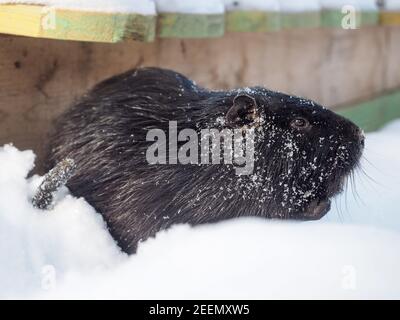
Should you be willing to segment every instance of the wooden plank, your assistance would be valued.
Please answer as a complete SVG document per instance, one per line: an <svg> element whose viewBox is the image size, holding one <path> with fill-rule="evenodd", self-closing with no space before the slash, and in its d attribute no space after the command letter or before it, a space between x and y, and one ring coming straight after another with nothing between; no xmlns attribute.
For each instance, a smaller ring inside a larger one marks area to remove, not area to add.
<svg viewBox="0 0 400 320"><path fill-rule="evenodd" d="M203 38L218 37L224 34L224 14L197 14L175 13L160 13L158 16L158 36L162 38Z"/></svg>
<svg viewBox="0 0 400 320"><path fill-rule="evenodd" d="M153 41L155 32L155 18L151 16L146 16L135 14L109 13L87 12L79 12L67 10L56 10L56 27L53 29L42 29L41 37L48 38L66 40L92 41L99 42L120 42L126 39L132 39L144 41Z"/></svg>
<svg viewBox="0 0 400 320"><path fill-rule="evenodd" d="M132 39L144 41L154 41L156 21L154 16L148 16L137 14L129 13L90 12L60 9L34 5L0 5L0 33L64 40L107 42L113 43L122 41L126 39Z"/></svg>
<svg viewBox="0 0 400 320"><path fill-rule="evenodd" d="M400 25L400 12L382 11L380 14L380 23L383 25Z"/></svg>
<svg viewBox="0 0 400 320"><path fill-rule="evenodd" d="M340 11L342 10L323 9L321 13L321 24L323 27L327 27L342 28L342 21L344 14ZM375 25L379 24L379 11L358 11L356 14L356 28L367 26Z"/></svg>
<svg viewBox="0 0 400 320"><path fill-rule="evenodd" d="M121 40L138 40L146 42L151 42L155 40L156 33L157 17L155 16L145 15L131 14L126 17L126 20L124 28L116 29L122 31Z"/></svg>
<svg viewBox="0 0 400 320"><path fill-rule="evenodd" d="M379 11L378 6L375 0L337 0L334 2L326 0L320 0L322 13L322 25L325 27L329 27L342 28L343 19L347 20L347 18L354 18L353 14L355 13L355 28L366 26L377 25L379 22Z"/></svg>
<svg viewBox="0 0 400 320"><path fill-rule="evenodd" d="M348 118L357 124L366 132L373 131L378 129L390 121L400 118L400 91L395 91L378 97L372 100L349 106L339 110L338 113Z"/></svg>
<svg viewBox="0 0 400 320"><path fill-rule="evenodd" d="M379 23L379 11L361 11L361 27L368 26L378 25Z"/></svg>
<svg viewBox="0 0 400 320"><path fill-rule="evenodd" d="M239 32L261 32L274 31L283 28L315 28L321 26L340 28L343 14L340 10L324 9L322 11L294 12L289 11L280 13L276 12L252 11L228 11L225 15L221 14L160 13L158 17L135 14L100 12L86 12L62 9L52 9L48 7L36 5L0 5L0 33L66 40L105 42L115 43L128 39L132 39L144 41L154 41L156 29L158 23L158 35L163 38L206 38L223 36L225 27L228 31ZM357 18L357 27L377 24L379 19L378 12L370 11L362 11ZM380 16L381 23L389 25L400 25L400 13L394 12L382 12ZM55 15L55 28L46 28L44 22L51 13Z"/></svg>
<svg viewBox="0 0 400 320"><path fill-rule="evenodd" d="M394 119L400 118L400 91L398 91L391 94L387 95L383 97L384 101L383 102L384 107L383 110L383 123L386 123L393 120Z"/></svg>
<svg viewBox="0 0 400 320"><path fill-rule="evenodd" d="M280 29L280 12L250 11L231 11L226 13L225 17L226 29L227 31L236 32L261 32L276 31Z"/></svg>
<svg viewBox="0 0 400 320"><path fill-rule="evenodd" d="M321 12L321 26L326 27L341 28L342 26L343 13L339 10L329 9L323 9ZM356 21L360 21L360 19L356 19Z"/></svg>
<svg viewBox="0 0 400 320"><path fill-rule="evenodd" d="M0 5L0 33L28 36L35 37L39 37L41 33L41 23L43 6L19 5Z"/></svg>
<svg viewBox="0 0 400 320"><path fill-rule="evenodd" d="M124 33L126 21L126 15L120 15L91 13L79 13L77 16L76 12L63 10L57 10L55 21L56 25L54 29L41 29L41 37L54 39L65 40L93 41L100 42L117 42L122 41L122 36Z"/></svg>
<svg viewBox="0 0 400 320"><path fill-rule="evenodd" d="M281 12L281 25L283 29L300 28L316 28L321 26L321 11L311 11L307 12Z"/></svg>
<svg viewBox="0 0 400 320"><path fill-rule="evenodd" d="M300 1L286 0L279 0L279 4L281 15L281 24L283 29L294 29L313 28L317 28L321 26L321 5L320 0L304 0Z"/></svg>
<svg viewBox="0 0 400 320"><path fill-rule="evenodd" d="M33 148L38 155L37 164L43 159L47 135L56 116L99 81L137 66L158 66L181 72L201 85L213 89L225 89L260 85L271 89L307 97L333 108L348 105L350 101L362 101L385 91L400 89L400 66L397 62L400 54L400 27L372 27L367 30L360 29L352 31L328 28L308 29L293 29L282 32L254 33L228 33L223 37L211 40L197 39L178 39L158 40L152 44L135 41L127 41L112 45L71 41L60 41L0 35L0 144L12 142L21 149Z"/></svg>

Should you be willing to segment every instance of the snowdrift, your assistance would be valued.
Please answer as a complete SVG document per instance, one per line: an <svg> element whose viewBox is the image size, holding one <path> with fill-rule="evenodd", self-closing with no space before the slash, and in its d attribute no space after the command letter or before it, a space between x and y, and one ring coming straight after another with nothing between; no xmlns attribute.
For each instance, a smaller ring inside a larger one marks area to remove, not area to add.
<svg viewBox="0 0 400 320"><path fill-rule="evenodd" d="M30 202L33 192L40 183L41 177L26 178L34 163L34 154L30 151L20 151L9 144L0 148L0 298L141 298L181 298L252 298L256 299L305 298L400 298L400 216L398 203L400 196L400 121L396 121L379 132L368 135L363 167L369 178L363 172L355 175L356 191L349 186L347 192L338 198L330 213L320 222L281 222L252 218L238 219L216 224L192 228L186 225L178 225L141 244L136 255L129 257L120 251L108 233L103 220L84 200L75 198L65 189L58 196L57 205L48 213L33 208Z"/></svg>

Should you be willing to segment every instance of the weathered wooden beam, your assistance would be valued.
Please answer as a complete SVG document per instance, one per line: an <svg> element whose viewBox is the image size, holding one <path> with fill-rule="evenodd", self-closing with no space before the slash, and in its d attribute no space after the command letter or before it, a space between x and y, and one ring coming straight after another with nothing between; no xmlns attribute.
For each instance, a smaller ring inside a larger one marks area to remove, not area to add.
<svg viewBox="0 0 400 320"><path fill-rule="evenodd" d="M394 119L400 118L400 91L394 91L377 97L371 100L347 106L338 110L337 112L350 119L362 128L365 132L377 130L385 124Z"/></svg>
<svg viewBox="0 0 400 320"><path fill-rule="evenodd" d="M354 27L357 28L365 26L376 25L379 23L379 11L375 0L340 0L333 2L330 0L321 0L321 22L323 27L330 27L341 28L343 27L342 22L348 17L355 18L355 23Z"/></svg>
<svg viewBox="0 0 400 320"><path fill-rule="evenodd" d="M344 17L346 13L345 7L353 7L356 11L356 17L355 28L380 24L387 25L400 25L400 0L389 0L378 10L375 0L341 0L334 2L327 0L305 0L300 2L289 0L267 0L263 2L253 1L225 0L190 2L175 2L172 7L169 1L162 0L152 3L154 11L150 14L121 12L111 12L100 8L92 9L60 8L43 5L21 4L7 4L6 0L0 2L0 33L50 39L86 41L115 43L130 39L147 42L153 41L156 35L162 38L208 38L224 36L225 30L232 32L266 32L284 29L328 27L341 28Z"/></svg>
<svg viewBox="0 0 400 320"><path fill-rule="evenodd" d="M162 38L206 38L223 36L224 32L224 14L200 14L178 13L160 13L158 16L158 36Z"/></svg>
<svg viewBox="0 0 400 320"><path fill-rule="evenodd" d="M284 0L280 0L281 23L282 29L303 28L316 28L321 26L321 8L319 0L306 0L300 1Z"/></svg>
<svg viewBox="0 0 400 320"><path fill-rule="evenodd" d="M41 33L41 23L43 15L42 11L43 7L42 6L22 5L0 5L0 33L26 36L35 37L40 37Z"/></svg>
<svg viewBox="0 0 400 320"><path fill-rule="evenodd" d="M158 18L157 26L158 30L158 36L162 38L202 38L219 37L224 34L224 21L225 9L223 0L206 0L194 2L195 1L175 1L172 3L168 0L156 0L156 7Z"/></svg>
<svg viewBox="0 0 400 320"><path fill-rule="evenodd" d="M279 0L248 1L225 0L225 16L226 30L233 32L262 32L275 31L280 29L280 11Z"/></svg>
<svg viewBox="0 0 400 320"><path fill-rule="evenodd" d="M395 26L396 25L400 25L400 9L398 12L382 11L380 14L380 23L383 25L391 25Z"/></svg>
<svg viewBox="0 0 400 320"><path fill-rule="evenodd" d="M400 25L400 0L385 0L382 4L380 15L380 23L383 25L387 25L396 26Z"/></svg>
<svg viewBox="0 0 400 320"><path fill-rule="evenodd" d="M153 41L155 34L155 30L156 20L155 16L129 13L93 12L54 8L38 5L4 4L0 4L0 33L52 39L103 42L109 42L111 43L120 42L126 39L132 39L144 41Z"/></svg>
<svg viewBox="0 0 400 320"><path fill-rule="evenodd" d="M220 38L209 40L188 39L182 40L175 39L161 40L149 44L137 41L128 41L112 45L71 41L60 41L0 35L0 144L13 142L20 149L34 149L38 156L38 164L42 161L51 126L55 118L96 83L111 76L138 66L156 66L173 69L186 75L201 85L215 89L260 85L271 89L308 97L324 105L334 108L348 104L353 101L362 101L391 90L400 89L400 66L397 62L400 54L400 27L375 27L350 31L339 28L293 29L282 32L254 33L229 33Z"/></svg>
<svg viewBox="0 0 400 320"><path fill-rule="evenodd" d="M279 11L275 12L251 11L230 11L232 12L227 12L225 16L226 30L232 32L261 32L276 31L280 29L280 15Z"/></svg>

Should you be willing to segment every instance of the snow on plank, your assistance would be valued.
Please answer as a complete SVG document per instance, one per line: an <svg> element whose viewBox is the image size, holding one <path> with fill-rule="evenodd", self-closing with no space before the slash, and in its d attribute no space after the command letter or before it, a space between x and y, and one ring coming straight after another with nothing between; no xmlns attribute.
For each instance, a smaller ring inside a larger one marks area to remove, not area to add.
<svg viewBox="0 0 400 320"><path fill-rule="evenodd" d="M153 40L155 33L156 17L155 4L150 0L116 0L110 3L106 1L90 0L83 2L76 0L63 1L57 0L0 0L0 33L19 35L25 36L66 40L105 42L118 42L128 39L147 41Z"/></svg>
<svg viewBox="0 0 400 320"><path fill-rule="evenodd" d="M158 14L158 35L163 38L205 38L222 36L224 33L224 5L222 0L187 1L173 0L156 0L156 6Z"/></svg>

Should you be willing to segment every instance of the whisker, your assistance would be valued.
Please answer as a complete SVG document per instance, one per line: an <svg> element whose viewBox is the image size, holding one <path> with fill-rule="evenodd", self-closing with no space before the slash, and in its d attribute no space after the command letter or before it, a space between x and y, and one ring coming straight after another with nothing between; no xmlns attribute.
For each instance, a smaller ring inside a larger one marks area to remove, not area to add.
<svg viewBox="0 0 400 320"><path fill-rule="evenodd" d="M362 166L358 166L356 171L358 176L358 183L360 183L364 188L368 187L372 189L374 192L378 192L377 187L376 189L377 186L384 189L388 189L386 188L388 187L380 183L369 175L367 173ZM365 185L365 180L368 183L366 184Z"/></svg>
<svg viewBox="0 0 400 320"><path fill-rule="evenodd" d="M353 196L358 206L366 206L365 202L363 200L359 194L357 190L356 178L355 174L357 174L358 177L359 175L359 171L357 170L352 173L351 185ZM359 178L357 181L361 181Z"/></svg>
<svg viewBox="0 0 400 320"><path fill-rule="evenodd" d="M340 223L343 223L343 219L341 213L340 206L338 206L338 202L340 202L340 197L336 197L335 199L334 197L334 201L337 217L338 215L338 219Z"/></svg>
<svg viewBox="0 0 400 320"><path fill-rule="evenodd" d="M378 185L382 186L379 182L370 176L360 164L357 167L357 169L361 171L361 173L363 173L365 177L369 179L370 181ZM380 173L383 174L384 174L379 168L374 165L364 156L363 155L363 160L364 160L376 170Z"/></svg>

